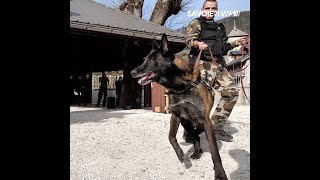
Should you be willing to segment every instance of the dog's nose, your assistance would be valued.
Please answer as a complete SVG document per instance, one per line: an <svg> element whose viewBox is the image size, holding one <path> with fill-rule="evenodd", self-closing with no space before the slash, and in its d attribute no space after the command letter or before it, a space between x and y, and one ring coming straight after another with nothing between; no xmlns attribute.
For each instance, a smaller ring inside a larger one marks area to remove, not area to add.
<svg viewBox="0 0 320 180"><path fill-rule="evenodd" d="M134 77L136 77L137 73L135 70L132 70L131 72L131 76Z"/></svg>

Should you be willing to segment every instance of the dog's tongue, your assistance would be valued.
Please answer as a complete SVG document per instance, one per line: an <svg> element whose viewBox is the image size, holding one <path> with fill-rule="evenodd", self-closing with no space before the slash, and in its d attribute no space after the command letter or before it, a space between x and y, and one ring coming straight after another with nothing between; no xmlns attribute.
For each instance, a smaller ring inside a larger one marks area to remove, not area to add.
<svg viewBox="0 0 320 180"><path fill-rule="evenodd" d="M152 73L149 73L144 76L138 80L138 83L142 85L145 85L151 82L152 81L148 81L150 77L153 78L156 74L154 72L150 72Z"/></svg>
<svg viewBox="0 0 320 180"><path fill-rule="evenodd" d="M138 80L138 83L141 84L142 84L144 80L148 77L148 74Z"/></svg>

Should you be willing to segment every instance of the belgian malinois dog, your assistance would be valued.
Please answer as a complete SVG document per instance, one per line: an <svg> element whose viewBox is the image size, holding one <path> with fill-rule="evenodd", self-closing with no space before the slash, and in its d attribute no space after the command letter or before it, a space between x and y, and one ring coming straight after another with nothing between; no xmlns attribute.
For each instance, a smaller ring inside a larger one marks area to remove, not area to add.
<svg viewBox="0 0 320 180"><path fill-rule="evenodd" d="M200 139L199 135L204 131L208 140L214 166L215 176L215 180L227 180L218 149L214 131L209 115L213 104L213 95L212 88L202 81L200 77L198 68L194 68L194 64L189 61L182 60L169 50L167 37L164 33L161 40L160 47L154 39L152 49L144 59L144 62L139 66L132 70L131 74L133 78L139 78L138 83L142 85L146 85L152 82L156 82L162 85L168 89L169 101L169 109L172 113L170 123L169 140L177 155L180 162L184 162L184 153L183 151L177 142L176 136L179 125L181 123L185 130L193 137L194 151L190 158L198 160L203 152L200 146Z"/></svg>

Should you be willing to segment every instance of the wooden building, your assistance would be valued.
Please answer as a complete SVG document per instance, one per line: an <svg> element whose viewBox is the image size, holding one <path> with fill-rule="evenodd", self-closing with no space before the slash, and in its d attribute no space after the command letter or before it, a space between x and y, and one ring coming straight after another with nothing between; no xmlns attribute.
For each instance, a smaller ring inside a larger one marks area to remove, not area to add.
<svg viewBox="0 0 320 180"><path fill-rule="evenodd" d="M129 73L134 68L142 63L144 58L151 49L151 44L154 38L160 41L162 33L166 33L171 46L174 52L178 52L185 47L184 41L185 39L183 34L173 31L162 26L125 13L117 9L110 8L91 0L70 0L70 10L69 57L68 66L70 74L74 77L88 73L107 71L116 71L123 70L123 78L120 107L129 106L133 108L140 108L142 104L145 106L152 106L154 111L164 112L164 88L156 83L152 83L152 85L148 85L143 88L137 83L137 79L133 79Z"/></svg>

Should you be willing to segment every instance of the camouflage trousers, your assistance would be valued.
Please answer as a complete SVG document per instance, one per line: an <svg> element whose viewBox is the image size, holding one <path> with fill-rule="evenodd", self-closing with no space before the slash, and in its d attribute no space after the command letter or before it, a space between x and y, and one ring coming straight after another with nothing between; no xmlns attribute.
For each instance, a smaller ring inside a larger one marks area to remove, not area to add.
<svg viewBox="0 0 320 180"><path fill-rule="evenodd" d="M218 63L219 68L215 63L201 60L200 59L199 66L201 77L201 79L207 82L217 91L221 94L221 98L211 118L213 125L214 129L223 130L223 127L226 123L227 119L228 119L237 100L239 95L239 93L234 81L228 71L219 64ZM177 54L175 54L184 60L189 60L188 56L189 50L185 49ZM212 94L214 95L214 91Z"/></svg>
<svg viewBox="0 0 320 180"><path fill-rule="evenodd" d="M239 94L234 81L229 73L226 69L221 67L222 66L218 64L218 68L217 65L212 62L204 61L200 60L199 65L201 77L201 79L209 83L213 88L214 89L220 93L221 93L221 98L211 118L214 128L215 129L223 130L223 126L224 126L227 120L230 115L233 108L237 101L238 97Z"/></svg>

